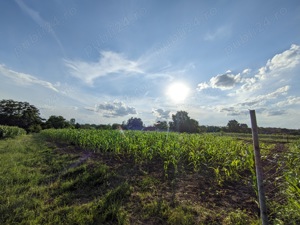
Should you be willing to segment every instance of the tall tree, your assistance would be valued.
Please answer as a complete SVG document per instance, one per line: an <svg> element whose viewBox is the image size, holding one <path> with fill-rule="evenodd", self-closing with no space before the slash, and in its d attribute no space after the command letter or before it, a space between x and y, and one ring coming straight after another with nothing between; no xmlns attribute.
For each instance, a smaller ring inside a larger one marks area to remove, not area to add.
<svg viewBox="0 0 300 225"><path fill-rule="evenodd" d="M228 131L231 132L239 132L240 130L240 123L239 125L238 121L234 120L230 120L227 125Z"/></svg>
<svg viewBox="0 0 300 225"><path fill-rule="evenodd" d="M0 124L4 125L17 126L23 128L29 132L30 131L35 131L35 127L39 128L42 123L42 118L40 117L40 113L39 111L35 106L31 105L27 102L20 102L12 100L1 100L0 103Z"/></svg>
<svg viewBox="0 0 300 225"><path fill-rule="evenodd" d="M121 128L122 124L115 123L113 124L112 125L112 129L115 130L116 130Z"/></svg>
<svg viewBox="0 0 300 225"><path fill-rule="evenodd" d="M183 132L194 133L201 131L199 129L199 125L197 121L189 117L187 112L183 111L179 111L174 115L173 113L172 118L173 122L170 122L170 126L171 130L179 132Z"/></svg>
<svg viewBox="0 0 300 225"><path fill-rule="evenodd" d="M75 126L76 121L75 118L71 118L70 120L70 124L73 126Z"/></svg>
<svg viewBox="0 0 300 225"><path fill-rule="evenodd" d="M168 125L167 121L158 121L158 122L154 124L155 128L157 128L159 130L163 131L167 131L168 129Z"/></svg>
<svg viewBox="0 0 300 225"><path fill-rule="evenodd" d="M130 117L132 118L128 119L126 126L127 129L130 130L142 130L144 126L142 120L140 118L136 118Z"/></svg>
<svg viewBox="0 0 300 225"><path fill-rule="evenodd" d="M45 124L46 128L56 128L54 129L66 128L70 127L70 123L63 117L61 116L57 116L53 115L49 117Z"/></svg>

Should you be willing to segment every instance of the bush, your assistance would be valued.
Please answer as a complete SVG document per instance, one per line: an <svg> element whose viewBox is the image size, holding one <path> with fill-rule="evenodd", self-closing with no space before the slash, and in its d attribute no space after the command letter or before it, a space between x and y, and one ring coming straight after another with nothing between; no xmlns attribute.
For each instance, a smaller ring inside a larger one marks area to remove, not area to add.
<svg viewBox="0 0 300 225"><path fill-rule="evenodd" d="M26 133L27 132L23 129L15 126L10 126L0 125L0 139L13 137L21 135L25 135Z"/></svg>

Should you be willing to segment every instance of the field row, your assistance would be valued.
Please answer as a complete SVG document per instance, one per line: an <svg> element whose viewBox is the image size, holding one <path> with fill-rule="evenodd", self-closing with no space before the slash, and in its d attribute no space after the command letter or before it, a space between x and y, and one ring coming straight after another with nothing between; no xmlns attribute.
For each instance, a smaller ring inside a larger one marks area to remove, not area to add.
<svg viewBox="0 0 300 225"><path fill-rule="evenodd" d="M43 136L52 141L75 145L95 152L108 153L108 152L123 155L127 155L132 156L137 163L147 162L153 159L163 159L165 173L171 166L177 171L179 163L191 167L195 170L203 169L204 168L213 172L219 179L220 183L225 180L238 180L244 171L251 171L254 176L254 163L252 146L241 141L238 141L233 138L204 134L184 134L161 132L116 131L94 130L82 130L66 129L58 130L50 129L42 131Z"/></svg>
<svg viewBox="0 0 300 225"><path fill-rule="evenodd" d="M235 181L250 184L256 191L256 179L254 165L253 146L248 142L242 141L232 137L207 134L182 134L170 132L153 132L89 130L76 130L72 129L54 130L49 129L42 131L42 135L51 141L74 145L84 149L104 154L114 154L133 157L136 163L146 163L152 160L160 159L157 162L163 162L165 174L166 176L172 167L176 173L181 168L190 168L203 174L204 173L209 176L213 176L215 181L220 185L224 184L224 181ZM267 192L269 213L279 224L283 224L291 219L295 225L300 221L300 181L299 177L300 171L300 141L298 140L282 147L282 143L277 145L260 143L261 153L266 172L266 183L269 183L268 190L271 188L271 192ZM277 214L283 211L285 215Z"/></svg>

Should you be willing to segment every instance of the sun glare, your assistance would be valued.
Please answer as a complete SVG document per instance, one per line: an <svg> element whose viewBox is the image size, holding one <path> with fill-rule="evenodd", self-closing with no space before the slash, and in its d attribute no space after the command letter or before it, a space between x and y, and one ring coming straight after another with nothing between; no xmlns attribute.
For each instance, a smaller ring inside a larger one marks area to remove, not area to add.
<svg viewBox="0 0 300 225"><path fill-rule="evenodd" d="M188 95L190 91L190 89L183 83L177 82L179 83L174 83L169 86L167 91L167 95L173 100L171 101L177 102L181 102L185 100Z"/></svg>

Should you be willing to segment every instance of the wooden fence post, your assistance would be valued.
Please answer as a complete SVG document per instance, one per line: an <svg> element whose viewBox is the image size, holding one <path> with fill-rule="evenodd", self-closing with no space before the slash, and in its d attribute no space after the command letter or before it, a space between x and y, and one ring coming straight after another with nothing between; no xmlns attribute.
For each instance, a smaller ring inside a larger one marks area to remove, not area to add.
<svg viewBox="0 0 300 225"><path fill-rule="evenodd" d="M256 119L255 110L250 110L250 114L252 131L253 142L255 161L256 173L259 202L260 208L260 214L262 222L262 225L266 225L268 224L267 211L265 194L263 182L263 171L261 161L260 151L259 147L258 134L257 124Z"/></svg>

